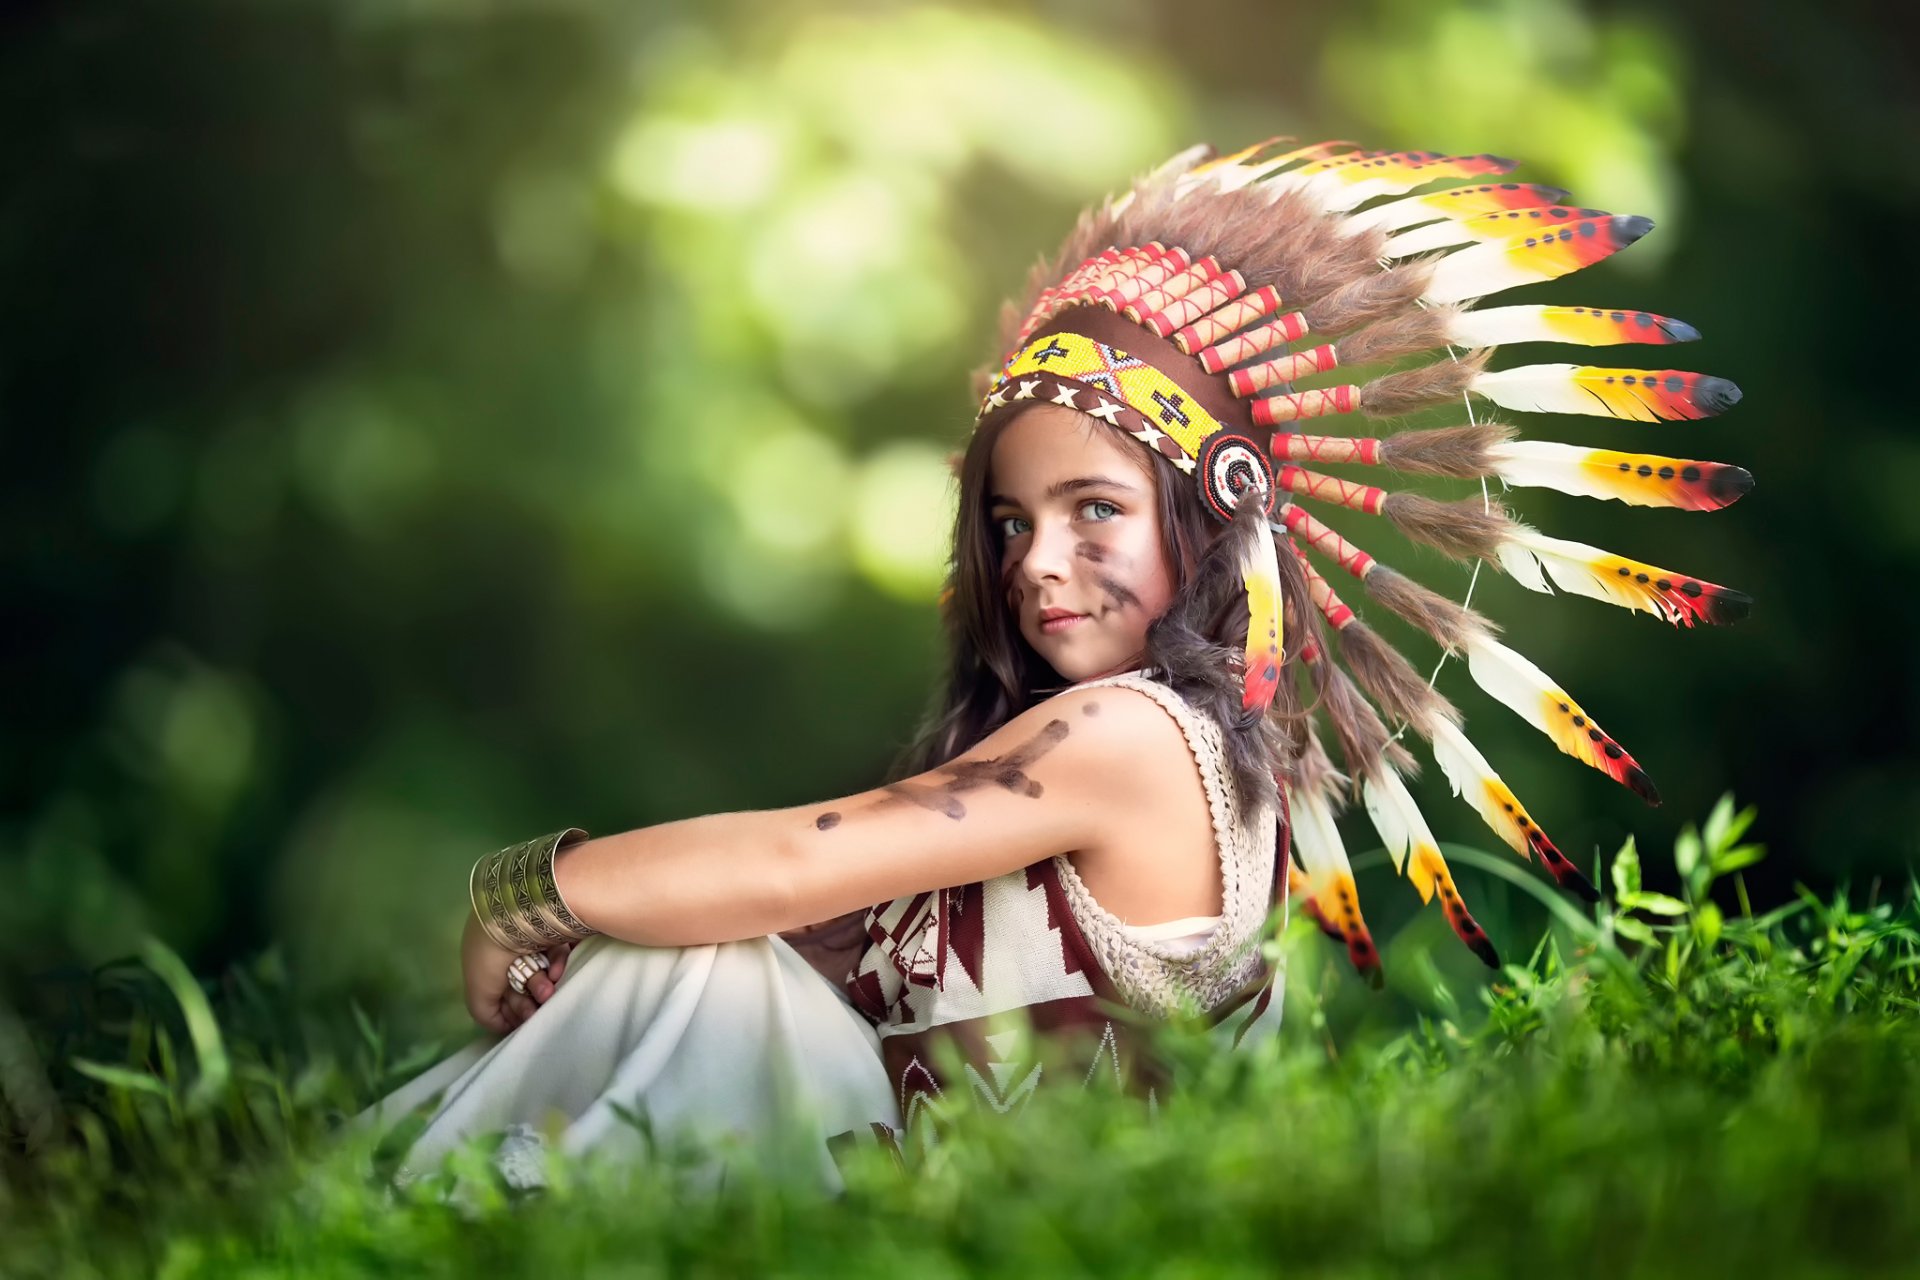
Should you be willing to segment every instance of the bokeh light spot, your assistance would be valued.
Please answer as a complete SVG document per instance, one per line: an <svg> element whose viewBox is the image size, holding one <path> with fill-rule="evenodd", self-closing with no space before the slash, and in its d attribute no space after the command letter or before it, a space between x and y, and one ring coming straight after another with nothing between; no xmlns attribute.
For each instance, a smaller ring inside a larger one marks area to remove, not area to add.
<svg viewBox="0 0 1920 1280"><path fill-rule="evenodd" d="M948 556L956 496L945 452L929 443L898 443L878 451L863 463L855 486L851 529L853 558L862 575L883 591L905 601L931 603L943 579Z"/></svg>
<svg viewBox="0 0 1920 1280"><path fill-rule="evenodd" d="M759 544L790 555L810 555L826 549L841 529L849 481L848 464L835 444L819 434L807 429L780 430L755 442L740 461L728 495L745 534Z"/></svg>
<svg viewBox="0 0 1920 1280"><path fill-rule="evenodd" d="M641 117L628 127L616 144L611 162L611 177L618 190L638 203L670 205L692 210L727 211L747 209L764 202L780 180L783 163L781 142L773 129L758 120L742 119L703 121Z"/></svg>

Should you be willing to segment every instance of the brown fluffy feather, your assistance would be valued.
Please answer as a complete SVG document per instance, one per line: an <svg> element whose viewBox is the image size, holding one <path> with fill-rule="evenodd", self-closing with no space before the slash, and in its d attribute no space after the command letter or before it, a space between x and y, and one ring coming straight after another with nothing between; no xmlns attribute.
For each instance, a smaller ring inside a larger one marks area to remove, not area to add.
<svg viewBox="0 0 1920 1280"><path fill-rule="evenodd" d="M1453 601L1376 561L1363 582L1370 595L1395 614L1431 636L1446 649L1462 653L1470 639L1497 633L1499 629L1496 624L1473 610Z"/></svg>
<svg viewBox="0 0 1920 1280"><path fill-rule="evenodd" d="M1390 268L1357 278L1335 289L1314 304L1306 314L1314 332L1333 335L1352 332L1365 326L1391 322L1412 312L1424 317L1430 314L1415 307L1415 301L1427 290L1430 268L1419 266ZM1408 350L1426 350L1445 345L1445 327L1431 327L1436 339Z"/></svg>
<svg viewBox="0 0 1920 1280"><path fill-rule="evenodd" d="M1342 367L1380 362L1415 353L1430 351L1444 345L1444 332L1434 324L1431 313L1416 307L1371 324L1340 340L1335 346Z"/></svg>
<svg viewBox="0 0 1920 1280"><path fill-rule="evenodd" d="M1350 781L1335 768L1320 739L1317 726L1309 720L1305 730L1302 747L1297 761L1294 785L1324 795L1337 815L1342 808Z"/></svg>
<svg viewBox="0 0 1920 1280"><path fill-rule="evenodd" d="M1407 723L1425 735L1437 719L1459 724L1461 716L1448 700L1436 692L1401 653L1363 623L1355 620L1339 632L1342 653L1357 683L1390 717Z"/></svg>
<svg viewBox="0 0 1920 1280"><path fill-rule="evenodd" d="M1347 772L1355 780L1376 776L1381 768L1390 767L1409 777L1418 772L1418 764L1410 754L1394 740L1375 710L1347 674L1334 664L1329 654L1309 667L1320 690L1322 703L1347 763Z"/></svg>
<svg viewBox="0 0 1920 1280"><path fill-rule="evenodd" d="M1452 502L1438 501L1413 492L1388 493L1381 506L1381 513L1406 537L1433 547L1455 559L1482 559L1498 564L1497 547L1513 532L1513 524L1501 505L1476 498Z"/></svg>
<svg viewBox="0 0 1920 1280"><path fill-rule="evenodd" d="M1362 384L1360 400L1363 411L1373 417L1396 416L1460 399L1484 364L1488 353L1482 350L1461 358L1439 361L1413 369L1381 376Z"/></svg>
<svg viewBox="0 0 1920 1280"><path fill-rule="evenodd" d="M1515 438L1516 430L1503 424L1487 423L1429 430L1407 431L1383 438L1380 449L1380 465L1403 473L1462 478L1479 478L1492 473L1488 455L1492 449Z"/></svg>

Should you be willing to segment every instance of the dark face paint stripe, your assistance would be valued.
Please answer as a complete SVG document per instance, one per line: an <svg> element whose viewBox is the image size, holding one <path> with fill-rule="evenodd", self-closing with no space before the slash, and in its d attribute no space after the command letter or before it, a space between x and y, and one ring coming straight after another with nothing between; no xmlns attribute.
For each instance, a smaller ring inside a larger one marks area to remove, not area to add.
<svg viewBox="0 0 1920 1280"><path fill-rule="evenodd" d="M1098 583L1115 607L1120 608L1132 607L1137 608L1141 606L1141 600L1130 588L1114 579L1107 577L1100 577Z"/></svg>

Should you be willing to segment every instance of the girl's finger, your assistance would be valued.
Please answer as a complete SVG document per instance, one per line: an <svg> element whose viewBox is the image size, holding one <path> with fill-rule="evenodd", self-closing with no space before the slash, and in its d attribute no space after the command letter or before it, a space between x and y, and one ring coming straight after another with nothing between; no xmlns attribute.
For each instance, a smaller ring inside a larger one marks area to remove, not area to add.
<svg viewBox="0 0 1920 1280"><path fill-rule="evenodd" d="M495 1034L504 1034L512 1029L512 1024L504 1008L497 1006L483 1013L475 1011L470 1007L470 1011L476 1023L486 1030Z"/></svg>
<svg viewBox="0 0 1920 1280"><path fill-rule="evenodd" d="M527 993L533 998L536 1003L545 1003L554 994L554 984L543 974L536 974L527 980Z"/></svg>
<svg viewBox="0 0 1920 1280"><path fill-rule="evenodd" d="M550 982L557 983L563 975L567 966L571 947L557 948L550 956L550 965L545 975Z"/></svg>
<svg viewBox="0 0 1920 1280"><path fill-rule="evenodd" d="M505 996L503 1002L513 1020L516 1027L531 1017L538 1007L534 1000L529 996L509 991Z"/></svg>

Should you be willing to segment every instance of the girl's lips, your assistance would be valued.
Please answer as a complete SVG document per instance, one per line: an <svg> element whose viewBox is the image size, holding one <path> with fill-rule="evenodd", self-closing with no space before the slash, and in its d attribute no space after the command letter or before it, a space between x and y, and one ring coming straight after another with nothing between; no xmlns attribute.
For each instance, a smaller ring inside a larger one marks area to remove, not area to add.
<svg viewBox="0 0 1920 1280"><path fill-rule="evenodd" d="M1059 634L1087 620L1088 615L1075 614L1040 620L1040 628L1043 634L1048 635Z"/></svg>

